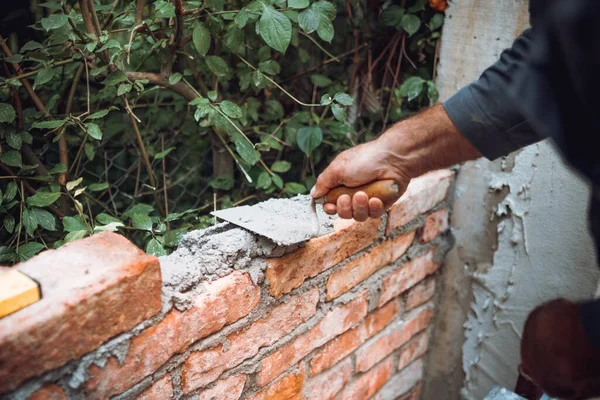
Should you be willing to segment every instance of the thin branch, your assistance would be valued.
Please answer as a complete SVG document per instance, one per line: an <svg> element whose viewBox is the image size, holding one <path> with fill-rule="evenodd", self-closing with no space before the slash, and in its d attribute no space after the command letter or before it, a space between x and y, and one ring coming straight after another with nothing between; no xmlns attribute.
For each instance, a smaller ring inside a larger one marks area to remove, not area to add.
<svg viewBox="0 0 600 400"><path fill-rule="evenodd" d="M74 76L68 95L65 110L65 114L67 115L71 114L73 102L74 96L76 92L77 87L84 68L84 64L81 64L77 70ZM59 153L60 161L68 170L69 166L68 151L68 147L66 137L66 132L63 131L59 138ZM68 179L67 171L59 174L58 180L61 185L65 185Z"/></svg>
<svg viewBox="0 0 600 400"><path fill-rule="evenodd" d="M318 41L308 34L304 33L303 31L299 30L298 32L309 39L311 41L322 51L334 61L339 62L340 62L340 60L324 48Z"/></svg>
<svg viewBox="0 0 600 400"><path fill-rule="evenodd" d="M19 80L37 75L37 74L45 68L41 68L43 69L40 69L21 74L14 76L14 78ZM77 61L79 60L71 59L66 59L68 60L64 60L58 61L50 65L50 67L56 67L72 63ZM0 87L8 86L6 82L2 82L1 84L0 82Z"/></svg>
<svg viewBox="0 0 600 400"><path fill-rule="evenodd" d="M87 100L87 111L83 114L79 116L79 117L90 114L91 110L90 105L90 86L89 73L89 69L86 58L81 50L77 49L81 54L83 58L85 67L86 77Z"/></svg>
<svg viewBox="0 0 600 400"><path fill-rule="evenodd" d="M400 51L398 57L397 66L396 64L396 69L393 76L393 82L392 86L390 90L390 95L385 115L383 121L383 125L382 132L386 129L388 119L391 108L391 105L393 101L394 91L395 88L398 84L398 76L402 63L404 51ZM402 48L404 48L406 38L406 34L402 34Z"/></svg>
<svg viewBox="0 0 600 400"><path fill-rule="evenodd" d="M126 72L127 77L131 80L147 80L151 83L169 89L185 98L189 101L191 101L200 96L190 85L185 83L181 81L175 84L169 84L168 77L158 73L144 72Z"/></svg>

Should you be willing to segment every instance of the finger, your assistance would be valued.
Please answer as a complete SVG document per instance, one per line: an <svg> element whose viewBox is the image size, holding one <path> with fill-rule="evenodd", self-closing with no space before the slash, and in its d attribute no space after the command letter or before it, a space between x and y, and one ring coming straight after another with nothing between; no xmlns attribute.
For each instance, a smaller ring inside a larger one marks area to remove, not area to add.
<svg viewBox="0 0 600 400"><path fill-rule="evenodd" d="M353 218L352 207L352 200L349 195L346 194L339 197L337 201L337 212L340 217L345 219L349 219Z"/></svg>
<svg viewBox="0 0 600 400"><path fill-rule="evenodd" d="M311 189L310 194L313 198L317 198L321 197L325 195L332 189L340 185L343 179L343 173L340 171L344 170L338 166L342 162L339 161L334 160L318 177L316 181L315 186Z"/></svg>
<svg viewBox="0 0 600 400"><path fill-rule="evenodd" d="M367 194L359 191L359 192L355 193L352 199L352 204L353 216L356 221L363 222L367 220L369 216L369 198Z"/></svg>
<svg viewBox="0 0 600 400"><path fill-rule="evenodd" d="M384 214L385 210L383 203L380 199L376 198L370 198L368 202L369 210L369 217L372 218L379 218Z"/></svg>
<svg viewBox="0 0 600 400"><path fill-rule="evenodd" d="M323 209L325 212L326 213L330 215L335 215L337 212L337 208L335 204L331 203L327 203L323 205Z"/></svg>

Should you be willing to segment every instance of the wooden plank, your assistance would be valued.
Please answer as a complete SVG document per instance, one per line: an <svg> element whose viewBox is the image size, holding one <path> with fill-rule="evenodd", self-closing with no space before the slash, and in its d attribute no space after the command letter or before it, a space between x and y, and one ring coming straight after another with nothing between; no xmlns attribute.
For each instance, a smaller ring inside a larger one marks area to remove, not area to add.
<svg viewBox="0 0 600 400"><path fill-rule="evenodd" d="M0 275L0 318L15 312L40 300L41 296L38 284L31 278L16 269L12 269Z"/></svg>

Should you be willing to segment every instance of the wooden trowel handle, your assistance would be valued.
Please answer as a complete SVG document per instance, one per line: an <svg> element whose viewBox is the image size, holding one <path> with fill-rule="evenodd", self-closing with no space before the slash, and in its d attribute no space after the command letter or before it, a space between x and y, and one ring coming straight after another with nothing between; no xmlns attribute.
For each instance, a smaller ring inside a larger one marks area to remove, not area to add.
<svg viewBox="0 0 600 400"><path fill-rule="evenodd" d="M357 192L361 191L366 193L371 198L379 198L384 204L387 207L391 206L398 198L400 194L398 185L395 180L390 179L388 180L383 180L377 181L358 187L349 188L344 186L340 186L331 190L324 197L325 202L335 204L341 195L346 194L352 196Z"/></svg>

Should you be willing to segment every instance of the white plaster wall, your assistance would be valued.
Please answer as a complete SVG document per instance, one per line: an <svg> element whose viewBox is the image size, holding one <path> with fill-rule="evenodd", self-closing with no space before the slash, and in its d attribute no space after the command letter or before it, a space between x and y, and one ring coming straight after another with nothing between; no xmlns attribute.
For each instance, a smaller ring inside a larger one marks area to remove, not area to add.
<svg viewBox="0 0 600 400"><path fill-rule="evenodd" d="M482 399L494 384L513 389L517 378L520 336L526 316L535 306L553 298L585 299L593 296L600 276L587 223L589 186L566 167L550 142L545 141L528 147L502 160L492 162L481 160L464 164L458 172L452 218L453 234L457 240L442 269L438 303L437 332L429 352L427 382L423 399ZM496 1L458 0L451 3L443 32L437 83L443 100L474 79L498 58L500 54L528 24L527 0L500 0Z"/></svg>

